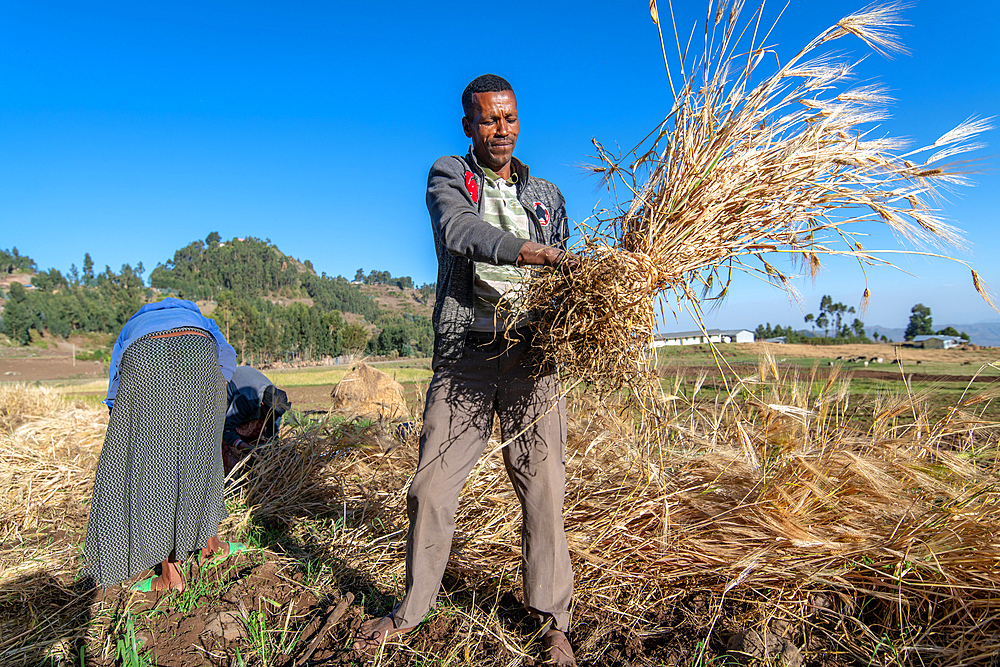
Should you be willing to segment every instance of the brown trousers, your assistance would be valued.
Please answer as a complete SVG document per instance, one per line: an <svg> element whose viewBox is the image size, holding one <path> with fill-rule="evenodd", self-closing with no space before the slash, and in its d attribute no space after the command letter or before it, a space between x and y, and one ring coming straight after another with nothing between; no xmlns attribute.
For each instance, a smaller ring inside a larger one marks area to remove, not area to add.
<svg viewBox="0 0 1000 667"><path fill-rule="evenodd" d="M555 629L568 630L569 608L573 590L573 578L562 514L565 486L565 401L559 398L559 383L555 374L536 378L522 360L530 345L524 340L512 346L502 338L477 342L473 333L460 360L433 358L434 374L427 393L418 465L407 494L409 529L407 537L405 597L393 613L396 628L414 627L426 616L438 593L451 548L459 493L483 452L492 430L494 414L499 416L502 440L514 439L503 451L504 462L523 512L522 541L524 605L531 613L552 619Z"/></svg>

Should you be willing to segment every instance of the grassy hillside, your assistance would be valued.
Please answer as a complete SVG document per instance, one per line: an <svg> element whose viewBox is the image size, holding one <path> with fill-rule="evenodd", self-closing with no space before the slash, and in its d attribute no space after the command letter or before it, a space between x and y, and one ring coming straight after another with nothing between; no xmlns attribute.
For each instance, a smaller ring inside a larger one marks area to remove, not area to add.
<svg viewBox="0 0 1000 667"><path fill-rule="evenodd" d="M147 289L142 280L143 266L124 265L118 274L110 269L95 274L89 254L85 254L82 274L74 268L65 276L56 269L36 273L34 260L15 252L1 251L0 260L9 284L0 316L0 332L21 346L45 336L67 337L87 333L117 334L124 322L143 304L170 296L198 301L205 314L214 318L239 353L241 364L307 360L338 356L344 352L407 356L430 353L433 336L429 319L434 286L413 289L410 277L395 278L387 271L373 271L362 286L341 276L317 275L310 260L300 261L283 253L271 241L252 238L223 240L215 232L174 252L172 258L155 266ZM16 269L20 282L10 279Z"/></svg>

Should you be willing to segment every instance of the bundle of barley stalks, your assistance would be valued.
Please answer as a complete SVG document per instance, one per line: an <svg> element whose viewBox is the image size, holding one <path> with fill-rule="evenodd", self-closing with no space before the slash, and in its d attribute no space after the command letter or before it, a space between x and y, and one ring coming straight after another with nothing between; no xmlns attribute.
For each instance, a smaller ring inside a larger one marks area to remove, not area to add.
<svg viewBox="0 0 1000 667"><path fill-rule="evenodd" d="M968 183L955 156L980 147L972 138L990 127L988 119L969 119L927 146L907 151L902 140L881 136L876 123L886 117L887 94L877 85L847 86L857 64L820 52L829 42L852 34L881 54L904 51L893 29L901 24L901 2L872 5L839 21L770 73L763 71L778 59L763 21L764 2L748 17L744 17L745 0L709 0L702 55L694 57L690 39L685 46L675 23L672 38L679 56L679 77L666 70L675 101L670 113L644 141L627 153L614 156L595 140L604 181L620 204L583 230L579 269L538 274L528 285L522 307L542 313L535 343L549 360L561 364L569 375L607 390L648 387L648 362L658 311L686 309L700 322L701 299L724 297L734 271L746 272L793 292L785 264L815 276L822 255L851 256L863 265L888 264L883 252L865 248L859 240L875 222L889 227L900 240L945 247L961 245L961 236L931 205L939 188ZM660 27L656 0L650 0L653 21ZM990 302L974 269L973 285ZM862 310L870 295L866 287Z"/></svg>

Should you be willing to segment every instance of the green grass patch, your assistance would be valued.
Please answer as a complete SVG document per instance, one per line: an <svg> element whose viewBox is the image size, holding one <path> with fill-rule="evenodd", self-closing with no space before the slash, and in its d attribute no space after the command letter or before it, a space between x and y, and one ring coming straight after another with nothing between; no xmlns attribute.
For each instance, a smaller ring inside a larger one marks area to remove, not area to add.
<svg viewBox="0 0 1000 667"><path fill-rule="evenodd" d="M265 373L277 386L285 387L332 385L339 383L348 372L349 368L339 368L317 367L311 368L280 370L270 370ZM410 361L387 364L378 364L373 366L401 383L422 381L429 380L432 374L428 362L422 363Z"/></svg>
<svg viewBox="0 0 1000 667"><path fill-rule="evenodd" d="M94 361L101 362L106 364L110 363L111 353L111 348L97 348L99 349L87 350L77 351L74 358L78 361Z"/></svg>
<svg viewBox="0 0 1000 667"><path fill-rule="evenodd" d="M199 571L199 576L195 578L191 576L192 568L190 564L186 565L183 569L185 581L185 590L176 596L175 608L182 614L187 614L204 604L217 600L227 591L231 584L222 577L216 575L216 571L223 571L227 564L223 561L214 567Z"/></svg>
<svg viewBox="0 0 1000 667"><path fill-rule="evenodd" d="M292 653L301 638L301 630L284 630L280 628L268 628L266 611L259 609L249 612L243 620L247 640L258 664L265 666L274 663L279 656L286 656Z"/></svg>
<svg viewBox="0 0 1000 667"><path fill-rule="evenodd" d="M884 349L874 348L867 357L883 356L883 363L873 363L866 367L862 362L851 362L836 358L843 355L841 348L817 346L813 357L784 356L780 345L769 349L779 368L795 367L809 369L818 365L821 370L829 368L830 361L844 371L869 371L898 372L899 368L891 355L886 355ZM984 364L982 356L970 351L968 360L944 361L903 361L904 372L932 375L951 375L971 377L975 375L994 377L1000 376L1000 369ZM714 366L718 363L710 348L706 345L671 346L657 349L657 366L662 373L669 374L672 369L681 369L691 367ZM737 346L720 346L718 350L721 358L730 365L741 371L748 366L756 367L762 361L759 352L750 353Z"/></svg>
<svg viewBox="0 0 1000 667"><path fill-rule="evenodd" d="M106 387L98 393L75 393L65 392L64 394L67 400L82 403L91 407L99 407L103 406L103 401L106 395Z"/></svg>
<svg viewBox="0 0 1000 667"><path fill-rule="evenodd" d="M108 386L108 381L105 377L101 379L63 380L44 382L40 383L51 387L63 393L69 397L84 397L89 395L100 394L99 400L103 400L107 392Z"/></svg>
<svg viewBox="0 0 1000 667"><path fill-rule="evenodd" d="M117 661L123 667L149 667L153 664L148 655L148 651L144 652L141 645L136 638L133 615L126 611L124 632L118 639L116 643Z"/></svg>

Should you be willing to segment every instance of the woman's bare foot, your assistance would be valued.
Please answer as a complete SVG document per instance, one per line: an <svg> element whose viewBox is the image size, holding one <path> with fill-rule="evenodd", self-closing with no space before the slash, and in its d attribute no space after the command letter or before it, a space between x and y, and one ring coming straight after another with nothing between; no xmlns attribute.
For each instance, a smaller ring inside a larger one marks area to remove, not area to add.
<svg viewBox="0 0 1000 667"><path fill-rule="evenodd" d="M200 555L200 562L203 567L208 561L216 558L223 559L229 555L229 547L228 542L222 542L216 535L207 540L206 547L201 550Z"/></svg>
<svg viewBox="0 0 1000 667"><path fill-rule="evenodd" d="M185 582L177 562L164 561L161 565L161 575L153 579L150 586L150 591L165 591L173 589L179 592L183 592L185 588Z"/></svg>

